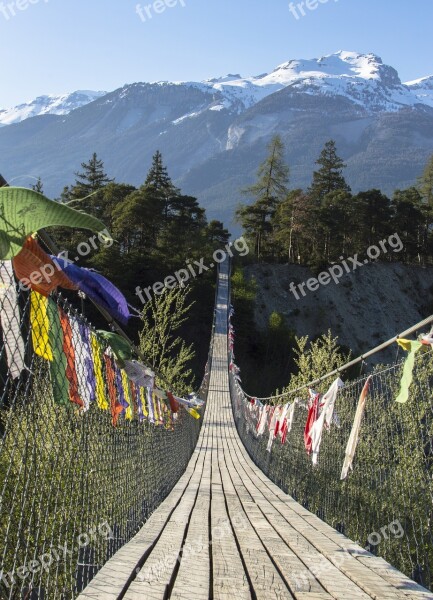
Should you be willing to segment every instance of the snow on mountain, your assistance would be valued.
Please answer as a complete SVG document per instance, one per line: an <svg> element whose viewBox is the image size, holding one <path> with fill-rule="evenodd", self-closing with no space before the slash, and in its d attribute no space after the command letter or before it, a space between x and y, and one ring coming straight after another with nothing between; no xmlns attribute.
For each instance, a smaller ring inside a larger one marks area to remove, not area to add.
<svg viewBox="0 0 433 600"><path fill-rule="evenodd" d="M419 102L433 107L433 75L412 81L404 83L416 96Z"/></svg>
<svg viewBox="0 0 433 600"><path fill-rule="evenodd" d="M403 108L423 104L433 108L433 76L403 84L394 68L384 64L376 54L361 54L354 52L340 51L320 58L291 60L280 65L270 73L249 77L233 74L200 82L189 81L177 82L158 81L152 84L138 83L128 85L108 95L105 102L111 104L145 93L149 88L177 86L198 90L203 94L197 104L172 122L175 126L187 119L192 119L208 111L228 111L234 114L242 113L270 95L286 88L296 93L330 97L343 97L360 110L369 114L399 111ZM6 110L0 110L0 126L15 123L34 116L46 114L64 115L107 94L104 92L80 91L60 96L42 96L31 102Z"/></svg>
<svg viewBox="0 0 433 600"><path fill-rule="evenodd" d="M382 59L373 54L360 54L355 52L339 51L337 53L314 59L291 60L280 65L271 72L251 77L230 74L219 78L210 79L202 82L177 82L173 85L184 85L194 87L212 95L212 101L208 107L203 107L202 111L207 110L221 110L226 109L239 114L250 108L268 96L285 88L292 88L294 93L299 92L312 95L337 96L344 97L368 113L387 112L396 112L405 107L412 107L421 102L433 106L433 77L406 84L402 84L397 72L393 67L383 64ZM169 85L169 82L158 82L159 85ZM196 112L183 118L196 116Z"/></svg>
<svg viewBox="0 0 433 600"><path fill-rule="evenodd" d="M412 106L420 101L419 97L401 83L397 71L391 67L383 64L382 60L373 54L364 55L353 52L341 51L318 59L292 60L282 64L270 73L253 77L243 78L237 75L230 75L217 79L212 79L201 83L220 93L236 108L240 106L244 109L249 108L267 96L284 88L291 87L296 91L318 95L344 96L368 111L375 112L379 111L394 112L405 106Z"/></svg>
<svg viewBox="0 0 433 600"><path fill-rule="evenodd" d="M97 91L80 90L72 93L57 96L53 95L47 95L41 96L30 102L19 105L8 109L0 110L0 126L7 125L20 122L31 117L48 114L60 115L64 115L93 101L105 95L107 92Z"/></svg>

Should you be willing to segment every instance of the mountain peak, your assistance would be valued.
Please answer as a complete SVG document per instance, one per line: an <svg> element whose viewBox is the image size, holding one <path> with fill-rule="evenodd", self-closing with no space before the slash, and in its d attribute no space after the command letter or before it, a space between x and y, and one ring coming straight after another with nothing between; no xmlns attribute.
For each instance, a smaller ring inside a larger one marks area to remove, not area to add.
<svg viewBox="0 0 433 600"><path fill-rule="evenodd" d="M293 59L283 63L270 72L245 78L236 72L199 82L192 81L141 83L128 84L111 94L107 102L112 103L118 97L123 100L144 94L153 86L163 87L180 86L198 89L210 98L209 105L205 99L199 112L209 110L225 110L239 114L255 105L269 95L287 88L289 92L330 97L343 97L366 113L393 112L420 104L433 106L433 75L403 84L394 68L383 63L382 59L374 53L362 53L345 50L340 50L334 53L311 59ZM70 94L41 96L32 101L10 109L0 111L0 126L15 123L34 116L49 114L64 115L103 96L106 92L95 92L87 90L79 90Z"/></svg>
<svg viewBox="0 0 433 600"><path fill-rule="evenodd" d="M0 110L0 126L12 124L20 122L31 117L50 114L53 115L65 115L76 109L81 107L103 96L107 93L102 91L79 90L74 92L58 95L50 94L39 96L33 100L8 109Z"/></svg>

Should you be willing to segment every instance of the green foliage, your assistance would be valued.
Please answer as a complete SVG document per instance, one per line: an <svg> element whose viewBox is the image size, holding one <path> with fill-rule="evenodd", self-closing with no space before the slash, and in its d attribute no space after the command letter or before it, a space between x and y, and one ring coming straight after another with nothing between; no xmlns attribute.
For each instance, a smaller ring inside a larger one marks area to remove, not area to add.
<svg viewBox="0 0 433 600"><path fill-rule="evenodd" d="M316 164L320 166L320 169L314 172L312 184L309 190L309 194L315 199L320 202L329 194L339 191L350 193L350 189L343 176L343 170L346 166L341 158L337 155L336 144L334 140L329 140L325 145Z"/></svg>
<svg viewBox="0 0 433 600"><path fill-rule="evenodd" d="M258 179L256 183L242 192L255 198L253 205L241 205L236 212L237 219L242 225L247 235L254 243L255 253L258 260L272 252L271 240L273 232L273 226L272 221L278 206L288 193L289 168L284 164L284 145L279 135L275 136L268 147L269 152L268 156L260 166L257 175Z"/></svg>
<svg viewBox="0 0 433 600"><path fill-rule="evenodd" d="M297 373L292 376L287 391L291 389L296 389L307 384L312 381L317 379L338 368L350 360L350 355L345 355L338 344L338 337L333 337L330 329L326 334L321 335L317 340L309 342L308 336L299 337L295 336L295 341L296 345L293 351L295 355L294 362L297 368Z"/></svg>
<svg viewBox="0 0 433 600"><path fill-rule="evenodd" d="M237 212L237 217L249 239L254 243L256 258L262 260L303 264L318 272L333 262L341 262L342 258L358 254L366 257L367 250L374 245L378 247L392 235L396 233L404 244L403 251L396 253L382 251L378 260L413 262L425 265L433 261L433 158L429 161L417 187L411 187L405 190L397 190L391 200L378 189L365 190L353 195L343 175L344 163L338 155L335 142L331 139L325 146L317 162L320 168L314 172L311 187L306 191L299 189L289 191L281 185L277 202L266 202L261 196L250 206L241 206ZM256 183L258 193L263 193L263 187ZM260 168L269 167L269 159Z"/></svg>
<svg viewBox="0 0 433 600"><path fill-rule="evenodd" d="M140 349L149 365L157 369L163 379L159 383L163 386L169 384L177 393L182 394L190 392L192 388L192 371L189 364L194 357L193 344L189 345L176 333L186 321L193 304L188 302L188 289L179 287L170 290L166 289L160 296L155 295L144 307L142 314L143 320L143 327L140 333Z"/></svg>

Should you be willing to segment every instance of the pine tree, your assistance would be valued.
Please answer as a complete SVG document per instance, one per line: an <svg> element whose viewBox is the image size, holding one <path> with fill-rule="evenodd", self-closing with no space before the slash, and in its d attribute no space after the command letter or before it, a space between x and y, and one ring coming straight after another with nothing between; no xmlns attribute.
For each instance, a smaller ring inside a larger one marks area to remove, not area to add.
<svg viewBox="0 0 433 600"><path fill-rule="evenodd" d="M230 237L228 230L224 228L224 226L222 222L218 220L211 220L206 227L205 234L206 238L214 249L221 248L226 244L227 244Z"/></svg>
<svg viewBox="0 0 433 600"><path fill-rule="evenodd" d="M433 209L433 154L432 156L427 164L419 182L420 192L430 208Z"/></svg>
<svg viewBox="0 0 433 600"><path fill-rule="evenodd" d="M101 219L104 212L104 207L102 199L100 195L94 193L102 189L108 184L114 181L105 174L103 161L98 158L95 152L87 163L80 163L83 171L75 173L76 181L69 194L70 198L76 202L74 208L87 212Z"/></svg>
<svg viewBox="0 0 433 600"><path fill-rule="evenodd" d="M320 169L314 172L312 184L308 191L312 197L321 202L326 195L331 192L340 191L350 192L351 191L342 174L343 170L346 166L341 158L337 154L335 140L329 140L325 145L316 164L320 165Z"/></svg>
<svg viewBox="0 0 433 600"><path fill-rule="evenodd" d="M164 216L165 222L169 218L171 210L171 200L180 193L179 189L174 186L168 173L167 168L164 164L161 152L158 149L153 156L151 167L147 175L144 185L153 191L156 201L162 202L164 207Z"/></svg>
<svg viewBox="0 0 433 600"><path fill-rule="evenodd" d="M43 184L41 178L42 177L38 177L36 183L31 186L32 190L38 193L43 194Z"/></svg>
<svg viewBox="0 0 433 600"><path fill-rule="evenodd" d="M167 190L173 187L172 180L168 174L167 167L163 163L162 154L158 149L152 157L152 164L145 181L145 186L151 186L155 189L159 191L163 190Z"/></svg>
<svg viewBox="0 0 433 600"><path fill-rule="evenodd" d="M370 246L378 243L386 236L392 233L391 228L391 223L392 215L390 199L377 189L372 189L358 194L354 196L352 202L355 216L356 228L354 228L355 250L363 252Z"/></svg>
<svg viewBox="0 0 433 600"><path fill-rule="evenodd" d="M259 261L264 254L272 250L270 242L273 231L272 221L278 206L288 194L289 168L284 162L284 146L281 137L277 135L273 138L268 146L269 154L258 170L257 175L258 179L256 183L242 192L255 198L255 202L251 205L241 205L236 212L236 218L242 225L247 235L254 240L255 252Z"/></svg>
<svg viewBox="0 0 433 600"><path fill-rule="evenodd" d="M74 190L74 195L77 197L84 197L102 188L113 180L108 178L108 177L104 170L104 165L102 160L98 159L97 154L93 153L91 159L86 163L81 164L83 171L75 173L76 179Z"/></svg>

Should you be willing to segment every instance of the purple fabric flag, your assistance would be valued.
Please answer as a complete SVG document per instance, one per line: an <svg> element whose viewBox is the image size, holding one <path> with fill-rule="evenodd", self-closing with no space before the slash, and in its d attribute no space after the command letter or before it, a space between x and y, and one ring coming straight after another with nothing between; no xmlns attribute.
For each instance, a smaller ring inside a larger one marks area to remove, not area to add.
<svg viewBox="0 0 433 600"><path fill-rule="evenodd" d="M90 336L90 332L87 326L80 322L79 323L79 328L82 340L84 345L86 349L85 354L85 362L87 366L87 378L89 386L90 392L90 401L95 403L96 399L96 380L93 363L92 356Z"/></svg>
<svg viewBox="0 0 433 600"><path fill-rule="evenodd" d="M123 324L126 325L131 316L126 299L119 289L107 279L95 271L75 265L68 260L62 257L51 256L54 262L58 264L61 269L74 284L76 284L81 291L103 308L114 318Z"/></svg>

